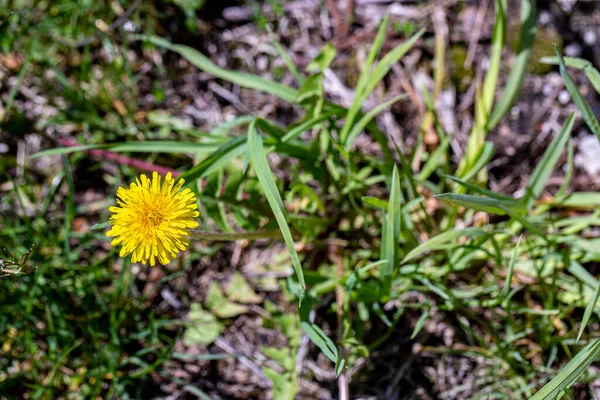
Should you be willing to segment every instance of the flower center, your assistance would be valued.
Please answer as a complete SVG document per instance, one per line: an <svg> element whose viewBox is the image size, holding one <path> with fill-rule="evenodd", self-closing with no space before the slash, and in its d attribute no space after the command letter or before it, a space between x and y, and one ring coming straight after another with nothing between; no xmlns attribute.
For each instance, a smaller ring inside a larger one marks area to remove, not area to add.
<svg viewBox="0 0 600 400"><path fill-rule="evenodd" d="M149 229L153 229L159 227L164 220L164 216L163 213L156 209L154 210L149 210L145 213L141 219L142 221L142 225Z"/></svg>

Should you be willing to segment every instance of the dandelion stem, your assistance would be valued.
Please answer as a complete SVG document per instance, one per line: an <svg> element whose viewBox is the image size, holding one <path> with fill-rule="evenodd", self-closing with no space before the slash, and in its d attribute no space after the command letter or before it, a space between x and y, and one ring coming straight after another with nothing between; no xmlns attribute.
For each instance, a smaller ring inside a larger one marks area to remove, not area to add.
<svg viewBox="0 0 600 400"><path fill-rule="evenodd" d="M251 232L235 232L231 233L223 232L207 232L194 230L190 233L189 237L194 239L218 241L231 241L247 239L248 240L264 239L277 238L281 237L281 232L278 230L271 230Z"/></svg>

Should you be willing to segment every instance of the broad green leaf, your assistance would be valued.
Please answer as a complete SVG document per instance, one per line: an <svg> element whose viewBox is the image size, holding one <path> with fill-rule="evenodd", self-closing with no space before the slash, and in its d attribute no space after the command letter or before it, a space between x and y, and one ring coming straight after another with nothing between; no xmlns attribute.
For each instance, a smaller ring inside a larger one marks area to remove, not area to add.
<svg viewBox="0 0 600 400"><path fill-rule="evenodd" d="M575 68L583 70L587 77L590 81L594 87L597 92L600 93L600 73L593 65L590 61L584 59L572 57L563 57L563 61L566 66ZM559 57L544 57L540 59L540 63L545 63L550 64L559 65Z"/></svg>
<svg viewBox="0 0 600 400"><path fill-rule="evenodd" d="M584 373L591 363L594 362L600 353L600 339L596 339L587 345L564 367L560 371L555 377L537 392L534 395L530 400L555 400L563 390L569 387L576 382L580 375Z"/></svg>
<svg viewBox="0 0 600 400"><path fill-rule="evenodd" d="M336 49L331 43L327 43L326 45L322 47L320 52L309 64L306 68L307 71L312 72L318 72L322 73L326 70L334 59L336 54Z"/></svg>
<svg viewBox="0 0 600 400"><path fill-rule="evenodd" d="M274 399L289 400L294 400L295 397L298 391L298 385L296 377L290 373L281 373L276 371L271 368L264 366L262 369L264 373L271 381L273 385L272 390L272 395Z"/></svg>
<svg viewBox="0 0 600 400"><path fill-rule="evenodd" d="M223 328L223 326L212 313L205 311L199 303L192 303L190 309L188 316L187 326L183 338L183 342L186 346L190 346L196 344L208 345L214 342Z"/></svg>
<svg viewBox="0 0 600 400"><path fill-rule="evenodd" d="M175 52L179 54L199 69L213 75L218 78L225 80L243 87L254 89L277 96L289 102L293 102L296 97L296 90L287 86L278 83L255 75L230 70L222 68L213 63L210 59L191 47L173 44L166 40L155 36L145 35L136 35L136 39L142 40Z"/></svg>
<svg viewBox="0 0 600 400"><path fill-rule="evenodd" d="M488 235L484 230L477 228L466 228L464 229L455 229L444 232L431 238L427 241L419 245L409 252L404 258L401 263L403 264L430 250L435 250L442 246L459 238L464 236L471 237L478 237Z"/></svg>
<svg viewBox="0 0 600 400"><path fill-rule="evenodd" d="M303 83L297 93L296 102L301 103L304 101L313 97L323 97L323 75L320 73L309 76Z"/></svg>
<svg viewBox="0 0 600 400"><path fill-rule="evenodd" d="M590 129L597 137L600 141L600 125L588 102L585 99L579 92L579 90L567 71L562 57L559 52L555 49L558 58L560 73L563 78L565 85L577 107L580 111L584 120Z"/></svg>
<svg viewBox="0 0 600 400"><path fill-rule="evenodd" d="M260 182L268 202L276 219L286 244L290 253L291 260L299 282L301 290L300 297L302 298L305 288L305 282L301 264L295 248L295 244L285 216L286 212L266 157L261 138L253 122L250 124L248 132L248 149L255 172Z"/></svg>
<svg viewBox="0 0 600 400"><path fill-rule="evenodd" d="M226 289L227 295L230 300L235 301L246 304L257 304L262 301L262 297L256 294L255 292L246 280L242 274L236 271L230 281Z"/></svg>
<svg viewBox="0 0 600 400"><path fill-rule="evenodd" d="M521 26L520 49L513 64L505 87L501 97L498 102L494 107L485 129L489 132L494 128L503 116L507 113L519 94L521 90L523 80L526 73L535 37L536 29L536 4L535 0L521 0Z"/></svg>
<svg viewBox="0 0 600 400"><path fill-rule="evenodd" d="M246 148L247 141L244 136L240 136L222 145L213 153L197 165L186 171L180 175L180 178L185 179L186 183L189 184L198 179L202 178L219 169L224 167L230 161L244 152Z"/></svg>
<svg viewBox="0 0 600 400"><path fill-rule="evenodd" d="M211 280L204 304L214 315L220 318L232 318L244 313L248 312L248 308L243 305L237 304L227 299L223 294L217 282Z"/></svg>
<svg viewBox="0 0 600 400"><path fill-rule="evenodd" d="M563 125L559 133L555 136L531 175L526 188L525 200L528 208L532 207L535 200L539 198L548 179L551 175L560 156L570 136L574 122L574 113L572 113Z"/></svg>
<svg viewBox="0 0 600 400"><path fill-rule="evenodd" d="M516 200L502 200L485 196L478 196L449 193L435 195L435 198L476 210L498 215L506 215L506 208L512 209L516 212L523 213L526 211L522 203Z"/></svg>

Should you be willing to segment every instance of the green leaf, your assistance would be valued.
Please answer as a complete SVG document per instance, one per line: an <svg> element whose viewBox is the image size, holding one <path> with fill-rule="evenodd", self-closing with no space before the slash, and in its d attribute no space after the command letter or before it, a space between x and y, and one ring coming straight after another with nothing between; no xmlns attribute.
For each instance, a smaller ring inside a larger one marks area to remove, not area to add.
<svg viewBox="0 0 600 400"><path fill-rule="evenodd" d="M115 152L123 152L162 153L205 153L213 151L219 147L219 143L207 143L156 140L156 141L127 142L106 144L100 144L84 145L68 147L60 147L46 150L36 153L31 157L35 159L44 156L52 156L97 149Z"/></svg>
<svg viewBox="0 0 600 400"><path fill-rule="evenodd" d="M425 323L430 316L430 314L429 310L424 310L422 314L417 321L417 322L411 335L411 339L414 339L421 330L423 327Z"/></svg>
<svg viewBox="0 0 600 400"><path fill-rule="evenodd" d="M180 178L185 180L188 185L198 179L200 179L223 167L234 158L242 154L246 149L247 141L244 136L240 136L222 145L213 153L198 164L180 175Z"/></svg>
<svg viewBox="0 0 600 400"><path fill-rule="evenodd" d="M348 137L345 146L346 151L349 151L356 138L361 131L368 125L375 116L396 102L406 97L407 96L403 94L394 97L391 99L383 103L378 105L364 114L362 118L356 123L348 135Z"/></svg>
<svg viewBox="0 0 600 400"><path fill-rule="evenodd" d="M307 71L312 72L318 72L322 73L326 70L334 59L336 54L335 47L331 43L328 43L324 46L323 46L320 52L309 64L306 68Z"/></svg>
<svg viewBox="0 0 600 400"><path fill-rule="evenodd" d="M245 313L248 312L248 308L243 305L237 304L224 297L218 283L211 281L205 302L205 306L210 309L213 314L220 318L226 319L227 318L232 318Z"/></svg>
<svg viewBox="0 0 600 400"><path fill-rule="evenodd" d="M508 111L515 101L521 90L523 80L526 73L535 37L536 29L536 4L535 0L521 0L521 26L520 49L513 64L505 87L501 97L498 102L494 107L487 124L486 130L491 131Z"/></svg>
<svg viewBox="0 0 600 400"><path fill-rule="evenodd" d="M441 175L445 178L449 179L470 190L477 193L494 199L510 201L515 201L515 199L509 196L499 193L491 191L474 184L472 184L454 176L450 175Z"/></svg>
<svg viewBox="0 0 600 400"><path fill-rule="evenodd" d="M457 229L449 230L431 238L427 241L419 245L409 252L404 258L401 263L403 264L413 259L426 252L426 251L435 250L448 243L464 236L475 237L484 236L488 234L480 228L466 228L464 229Z"/></svg>
<svg viewBox="0 0 600 400"><path fill-rule="evenodd" d="M199 303L192 303L190 309L187 326L183 338L183 342L186 346L190 346L196 344L208 345L214 342L223 328L223 326L212 313L205 311Z"/></svg>
<svg viewBox="0 0 600 400"><path fill-rule="evenodd" d="M507 208L519 213L525 213L526 211L522 202L515 200L498 199L485 196L478 196L448 193L433 196L441 200L476 210L498 215L505 215Z"/></svg>
<svg viewBox="0 0 600 400"><path fill-rule="evenodd" d="M262 297L255 293L255 292L246 280L242 274L236 271L233 275L226 290L227 295L230 300L235 301L246 304L258 304L262 302Z"/></svg>
<svg viewBox="0 0 600 400"><path fill-rule="evenodd" d="M340 132L340 142L346 146L350 131L354 126L354 120L359 113L365 100L389 70L413 45L424 34L425 30L423 29L416 34L411 38L395 48L384 56L371 72L369 71L370 65L367 63L357 85L353 102L346 116L345 124ZM378 32L378 36L385 33L385 29L384 22L387 26L387 15ZM368 62L373 52L373 50L369 55Z"/></svg>
<svg viewBox="0 0 600 400"><path fill-rule="evenodd" d="M526 188L525 200L528 209L530 209L537 198L539 198L548 179L551 175L560 156L570 136L574 122L574 113L572 113L563 125L559 133L555 136L531 175Z"/></svg>
<svg viewBox="0 0 600 400"><path fill-rule="evenodd" d="M558 57L560 73L563 78L566 87L578 108L582 114L584 120L590 129L597 137L600 141L600 125L593 112L589 104L579 92L577 87L567 71L562 57L555 47L555 51Z"/></svg>
<svg viewBox="0 0 600 400"><path fill-rule="evenodd" d="M307 336L331 361L335 363L336 375L337 377L341 373L344 363L344 359L340 358L338 351L334 343L319 326L310 321L310 311L316 300L307 295L306 301L303 302L300 307L300 314L301 326Z"/></svg>
<svg viewBox="0 0 600 400"><path fill-rule="evenodd" d="M595 284L595 289L594 294L591 301L587 305L585 309L584 313L580 327L577 337L577 342L579 341L582 335L584 330L588 323L592 313L597 303L600 296L600 285L597 281Z"/></svg>
<svg viewBox="0 0 600 400"><path fill-rule="evenodd" d="M517 256L519 249L522 236L520 236L517 243L515 248L511 259L509 265L505 280L504 286L500 295L500 299L504 299L508 296L513 275Z"/></svg>
<svg viewBox="0 0 600 400"><path fill-rule="evenodd" d="M390 197L388 205L388 212L383 214L386 220L382 232L382 259L388 261L380 267L380 279L382 282L383 292L384 296L388 296L390 291L393 271L398 262L398 252L402 213L401 208L401 203L400 180L397 166L394 165L391 184Z"/></svg>
<svg viewBox="0 0 600 400"><path fill-rule="evenodd" d="M486 141L477 154L476 158L474 158L474 161L470 167L461 177L465 181L467 181L474 177L478 172L485 168L494 155L494 146L492 142Z"/></svg>
<svg viewBox="0 0 600 400"><path fill-rule="evenodd" d="M593 65L590 61L584 59L572 57L563 57L563 61L566 66L575 68L583 70L587 77L590 81L594 87L597 92L600 93L600 73ZM550 64L559 65L559 57L544 57L540 59L540 63L545 63Z"/></svg>
<svg viewBox="0 0 600 400"><path fill-rule="evenodd" d="M562 391L576 382L579 377L589 366L593 362L594 362L600 353L600 339L597 339L587 345L548 383L531 397L530 400L553 400L557 398Z"/></svg>
<svg viewBox="0 0 600 400"><path fill-rule="evenodd" d="M251 160L256 174L262 187L266 197L276 219L288 249L301 290L300 297L302 298L305 288L305 282L301 264L296 251L294 241L286 219L286 212L266 157L261 138L253 122L250 124L248 132L248 148Z"/></svg>
<svg viewBox="0 0 600 400"><path fill-rule="evenodd" d="M152 43L157 46L173 51L179 54L199 69L213 75L218 78L225 80L243 87L254 89L277 96L289 102L293 102L296 97L296 90L287 86L263 78L259 76L225 69L220 67L213 63L210 59L191 47L180 45L176 45L164 39L155 36L145 35L136 35L135 39L146 41Z"/></svg>
<svg viewBox="0 0 600 400"><path fill-rule="evenodd" d="M323 75L320 73L314 74L308 77L301 86L297 93L296 102L301 103L306 100L313 97L323 97L323 85L322 83L323 79Z"/></svg>
<svg viewBox="0 0 600 400"><path fill-rule="evenodd" d="M487 120L493 105L502 57L502 51L505 42L507 21L506 18L506 0L495 0L495 20L492 33L492 46L489 67L484 82L481 94L484 115Z"/></svg>

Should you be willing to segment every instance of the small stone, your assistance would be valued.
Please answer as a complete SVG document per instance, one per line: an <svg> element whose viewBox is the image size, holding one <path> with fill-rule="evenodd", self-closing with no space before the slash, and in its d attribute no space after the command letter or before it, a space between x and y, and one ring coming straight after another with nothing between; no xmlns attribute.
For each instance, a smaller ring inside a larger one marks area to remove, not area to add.
<svg viewBox="0 0 600 400"><path fill-rule="evenodd" d="M571 43L564 48L564 51L565 55L572 57L578 57L581 55L582 51L582 47L577 43Z"/></svg>
<svg viewBox="0 0 600 400"><path fill-rule="evenodd" d="M563 90L559 93L558 98L558 99L561 104L566 104L570 102L571 98L571 97L567 90Z"/></svg>
<svg viewBox="0 0 600 400"><path fill-rule="evenodd" d="M600 175L600 143L595 135L587 135L580 139L577 145L578 153L575 157L574 161L576 165L586 171L590 175Z"/></svg>

